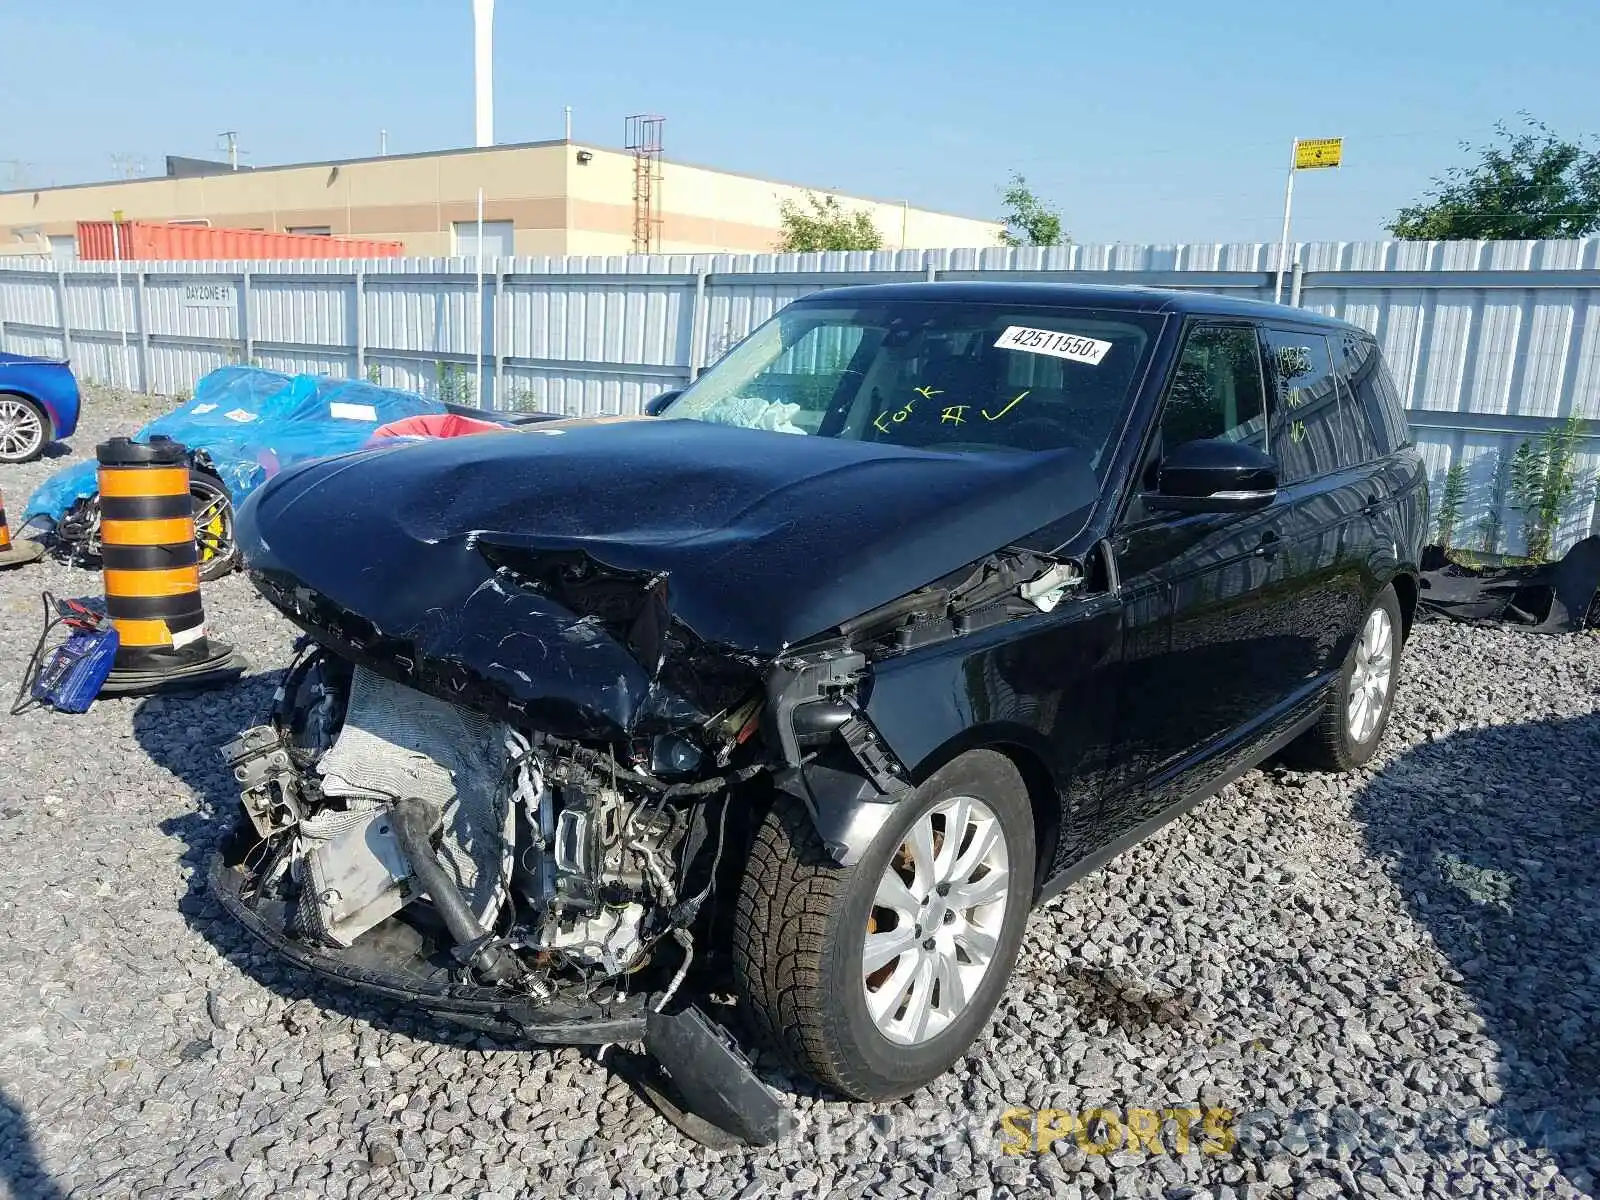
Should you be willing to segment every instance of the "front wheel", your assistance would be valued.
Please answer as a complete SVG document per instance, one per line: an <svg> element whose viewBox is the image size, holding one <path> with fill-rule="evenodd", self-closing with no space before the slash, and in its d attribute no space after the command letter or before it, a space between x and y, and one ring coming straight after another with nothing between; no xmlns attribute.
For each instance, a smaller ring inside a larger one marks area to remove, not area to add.
<svg viewBox="0 0 1600 1200"><path fill-rule="evenodd" d="M802 805L780 794L758 829L741 887L733 943L734 977L757 1030L800 1071L848 1096L868 1101L903 1096L941 1075L967 1050L989 1019L1010 976L1032 900L1035 856L1032 811L1024 782L1009 759L993 751L972 751L950 762L906 798L854 867L840 867L829 856Z"/></svg>
<svg viewBox="0 0 1600 1200"><path fill-rule="evenodd" d="M1392 586L1385 586L1370 606L1334 685L1329 691L1318 723L1289 747L1285 757L1295 765L1321 770L1348 771L1365 763L1373 756L1386 727L1397 682L1402 640L1402 625L1398 599Z"/></svg>

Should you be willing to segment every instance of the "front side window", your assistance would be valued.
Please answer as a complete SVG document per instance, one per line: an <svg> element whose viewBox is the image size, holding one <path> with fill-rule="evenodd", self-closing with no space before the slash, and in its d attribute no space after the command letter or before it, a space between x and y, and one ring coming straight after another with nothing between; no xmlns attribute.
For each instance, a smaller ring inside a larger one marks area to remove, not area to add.
<svg viewBox="0 0 1600 1200"><path fill-rule="evenodd" d="M1120 430L1163 320L1160 315L1097 309L1008 307L996 304L884 301L854 305L798 304L781 312L708 370L660 415L786 433L860 440L937 451L968 452L1075 451L1098 469Z"/></svg>
<svg viewBox="0 0 1600 1200"><path fill-rule="evenodd" d="M1263 379L1257 333L1250 325L1198 325L1189 331L1165 402L1161 427L1164 447L1168 449L1196 439L1221 439L1247 443L1266 452L1268 446Z"/></svg>

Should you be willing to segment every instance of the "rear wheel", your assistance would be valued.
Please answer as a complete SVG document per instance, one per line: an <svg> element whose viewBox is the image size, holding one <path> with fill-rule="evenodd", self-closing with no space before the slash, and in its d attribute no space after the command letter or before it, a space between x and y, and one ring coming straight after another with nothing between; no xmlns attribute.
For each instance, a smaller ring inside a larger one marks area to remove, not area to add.
<svg viewBox="0 0 1600 1200"><path fill-rule="evenodd" d="M757 832L741 889L733 941L734 974L755 1026L795 1067L819 1082L859 1100L903 1096L942 1074L967 1050L989 1019L1010 976L1032 899L1034 854L1032 812L1024 783L1009 759L993 751L975 751L953 760L905 799L854 867L840 867L829 857L802 805L780 795Z"/></svg>
<svg viewBox="0 0 1600 1200"><path fill-rule="evenodd" d="M1392 586L1385 586L1368 611L1316 725L1288 748L1285 756L1292 764L1320 770L1348 771L1371 759L1386 727L1394 695L1402 643L1402 624L1398 599Z"/></svg>
<svg viewBox="0 0 1600 1200"><path fill-rule="evenodd" d="M225 576L237 566L239 556L234 531L234 512L229 494L218 478L206 472L190 470L190 492L194 521L200 580L206 582ZM73 526L81 531L81 539L76 548L77 560L85 565L97 565L100 555L99 525L100 514L97 494L87 502L87 508L80 514L74 513Z"/></svg>
<svg viewBox="0 0 1600 1200"><path fill-rule="evenodd" d="M233 510L230 496L219 480L205 472L191 471L190 484L201 580L208 581L224 576L236 567L238 559L237 545L234 537Z"/></svg>
<svg viewBox="0 0 1600 1200"><path fill-rule="evenodd" d="M28 399L12 393L0 393L0 462L13 463L27 463L39 457L48 440L49 422L42 409Z"/></svg>

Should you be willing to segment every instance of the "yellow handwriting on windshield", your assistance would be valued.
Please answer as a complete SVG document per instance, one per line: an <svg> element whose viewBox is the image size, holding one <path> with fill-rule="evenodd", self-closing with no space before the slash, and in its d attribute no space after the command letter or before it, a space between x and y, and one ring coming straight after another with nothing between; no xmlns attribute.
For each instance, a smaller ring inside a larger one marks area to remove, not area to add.
<svg viewBox="0 0 1600 1200"><path fill-rule="evenodd" d="M892 413L880 413L873 421L874 428L883 433L891 432L890 427L883 422L890 421L897 423L903 423L913 413L915 401L910 401L902 408Z"/></svg>
<svg viewBox="0 0 1600 1200"><path fill-rule="evenodd" d="M997 420L1002 417L1024 399L1030 393L1031 389L1023 391L1017 396L1008 402L998 413L990 414L986 409L980 410L983 417L991 421Z"/></svg>
<svg viewBox="0 0 1600 1200"><path fill-rule="evenodd" d="M942 389L933 389L930 384L913 389L913 390L924 398L930 399L937 395L944 394Z"/></svg>
<svg viewBox="0 0 1600 1200"><path fill-rule="evenodd" d="M969 406L963 405L959 406L950 406L943 409L941 416L941 423L951 423L957 426L964 422L964 413Z"/></svg>

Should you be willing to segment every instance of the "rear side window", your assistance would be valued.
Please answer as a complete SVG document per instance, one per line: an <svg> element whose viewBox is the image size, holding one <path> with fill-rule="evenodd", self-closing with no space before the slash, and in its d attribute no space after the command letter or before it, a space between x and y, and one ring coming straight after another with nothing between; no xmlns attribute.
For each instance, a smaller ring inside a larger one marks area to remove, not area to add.
<svg viewBox="0 0 1600 1200"><path fill-rule="evenodd" d="M1350 392L1356 409L1365 415L1369 429L1376 440L1379 453L1386 453L1412 442L1412 438L1405 418L1403 403L1375 342L1369 337L1351 331L1343 335L1336 342L1342 358L1339 372Z"/></svg>
<svg viewBox="0 0 1600 1200"><path fill-rule="evenodd" d="M1197 325L1188 332L1163 412L1161 427L1164 447L1168 449L1192 440L1217 438L1245 442L1266 452L1265 392L1256 329L1243 325Z"/></svg>
<svg viewBox="0 0 1600 1200"><path fill-rule="evenodd" d="M1282 329L1263 330L1270 384L1269 399L1269 444L1279 466L1281 482L1291 483L1336 471L1360 459L1347 409L1341 405L1328 340L1320 333Z"/></svg>

